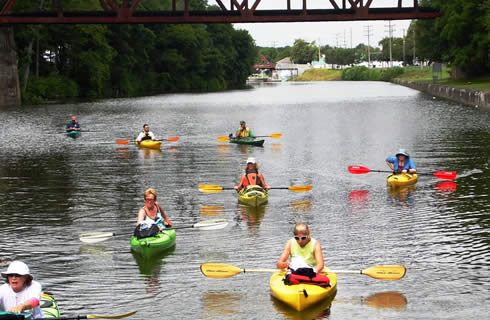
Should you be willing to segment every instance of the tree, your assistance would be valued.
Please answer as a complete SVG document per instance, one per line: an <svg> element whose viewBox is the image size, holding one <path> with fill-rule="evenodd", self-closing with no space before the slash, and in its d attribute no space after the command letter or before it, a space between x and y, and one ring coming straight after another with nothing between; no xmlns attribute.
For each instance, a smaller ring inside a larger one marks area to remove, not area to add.
<svg viewBox="0 0 490 320"><path fill-rule="evenodd" d="M291 50L291 60L295 63L301 64L305 64L310 62L316 58L317 54L317 47L315 46L315 42L309 43L301 39L296 39L293 46Z"/></svg>

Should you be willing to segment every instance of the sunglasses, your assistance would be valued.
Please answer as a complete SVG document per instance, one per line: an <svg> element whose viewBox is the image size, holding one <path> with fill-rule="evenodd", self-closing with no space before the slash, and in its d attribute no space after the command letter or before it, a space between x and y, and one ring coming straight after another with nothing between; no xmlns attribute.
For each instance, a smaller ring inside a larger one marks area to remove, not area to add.
<svg viewBox="0 0 490 320"><path fill-rule="evenodd" d="M300 236L294 236L295 240L299 241L300 240L305 240L309 237L307 236L298 237Z"/></svg>
<svg viewBox="0 0 490 320"><path fill-rule="evenodd" d="M16 274L9 274L6 276L10 277L14 277L18 278L22 277L22 275Z"/></svg>
<svg viewBox="0 0 490 320"><path fill-rule="evenodd" d="M145 198L145 201L155 201L155 199L153 198Z"/></svg>

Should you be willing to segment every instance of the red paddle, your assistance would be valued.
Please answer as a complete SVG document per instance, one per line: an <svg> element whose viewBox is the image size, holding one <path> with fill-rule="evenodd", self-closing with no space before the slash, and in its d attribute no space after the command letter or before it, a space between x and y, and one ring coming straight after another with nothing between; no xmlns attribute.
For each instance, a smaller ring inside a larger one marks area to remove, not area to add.
<svg viewBox="0 0 490 320"><path fill-rule="evenodd" d="M453 171L438 171L440 172L435 172L431 174L429 173L419 173L417 172L418 175L433 175L438 178L441 179L446 179L451 180L456 178L457 173ZM349 166L348 169L350 173L355 174L363 174L371 172L381 172L392 173L392 171L382 170L372 170L366 167L360 166Z"/></svg>

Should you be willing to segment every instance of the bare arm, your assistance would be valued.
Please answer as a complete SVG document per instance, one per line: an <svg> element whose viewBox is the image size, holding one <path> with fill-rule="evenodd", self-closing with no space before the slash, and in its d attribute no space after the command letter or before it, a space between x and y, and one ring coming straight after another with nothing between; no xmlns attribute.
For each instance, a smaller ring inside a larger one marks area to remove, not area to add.
<svg viewBox="0 0 490 320"><path fill-rule="evenodd" d="M144 209L145 208L142 208L138 211L137 222L136 224L137 226L144 221L146 217L146 213Z"/></svg>
<svg viewBox="0 0 490 320"><path fill-rule="evenodd" d="M164 220L165 225L172 226L172 224L168 218L167 217L164 210L157 201L156 203L155 201L155 204L159 209L162 216Z"/></svg>
<svg viewBox="0 0 490 320"><path fill-rule="evenodd" d="M291 249L291 240L288 240L288 241L285 246L284 249L277 262L277 268L282 269L287 269L289 266L289 262L287 261L290 255Z"/></svg>
<svg viewBox="0 0 490 320"><path fill-rule="evenodd" d="M318 273L324 270L324 260L322 252L322 248L319 242L317 240L314 247L314 254L316 262L316 269Z"/></svg>
<svg viewBox="0 0 490 320"><path fill-rule="evenodd" d="M393 164L386 160L387 165L389 166L392 171L394 171L394 169Z"/></svg>
<svg viewBox="0 0 490 320"><path fill-rule="evenodd" d="M245 175L242 175L241 180L240 178L240 183L236 186L233 188L238 191L239 191L243 188L243 184L245 180Z"/></svg>
<svg viewBox="0 0 490 320"><path fill-rule="evenodd" d="M272 188L268 185L267 185L263 176L260 172L259 175L259 179L261 179L262 184L266 190L270 190Z"/></svg>

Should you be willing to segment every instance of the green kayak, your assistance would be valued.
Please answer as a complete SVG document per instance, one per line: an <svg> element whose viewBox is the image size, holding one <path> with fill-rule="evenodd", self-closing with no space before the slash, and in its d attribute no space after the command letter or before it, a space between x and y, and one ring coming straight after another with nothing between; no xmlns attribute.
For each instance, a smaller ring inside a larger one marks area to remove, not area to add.
<svg viewBox="0 0 490 320"><path fill-rule="evenodd" d="M250 206L254 207L258 207L264 204L268 201L268 194L266 190L260 186L256 185L249 185L239 191L238 198L240 203Z"/></svg>
<svg viewBox="0 0 490 320"><path fill-rule="evenodd" d="M230 143L240 144L249 145L259 146L263 146L265 140L259 140L252 137L244 137L240 138L230 138Z"/></svg>
<svg viewBox="0 0 490 320"><path fill-rule="evenodd" d="M71 130L73 131L68 131L67 130L66 135L70 137L75 138L79 137L81 135L81 131Z"/></svg>
<svg viewBox="0 0 490 320"><path fill-rule="evenodd" d="M40 305L44 318L59 318L60 314L57 303L50 293L42 292L41 296ZM32 320L32 314L27 312L28 313L24 313L4 312L0 311L0 319L9 320L16 320L21 319L28 320Z"/></svg>
<svg viewBox="0 0 490 320"><path fill-rule="evenodd" d="M150 257L157 254L162 252L174 246L176 241L176 233L174 229L167 230L163 230L152 237L143 238L139 239L132 235L130 242L132 250L140 254L145 257Z"/></svg>

